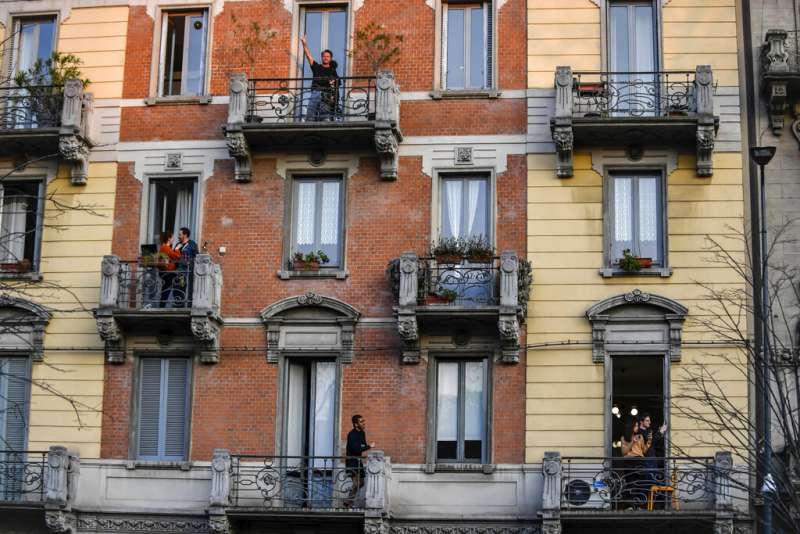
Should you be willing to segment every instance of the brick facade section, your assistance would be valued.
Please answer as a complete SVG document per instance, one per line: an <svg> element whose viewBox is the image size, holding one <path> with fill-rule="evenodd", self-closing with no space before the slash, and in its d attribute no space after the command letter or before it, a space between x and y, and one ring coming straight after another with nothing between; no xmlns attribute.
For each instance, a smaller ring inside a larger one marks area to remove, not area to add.
<svg viewBox="0 0 800 534"><path fill-rule="evenodd" d="M233 160L218 160L204 186L202 228L194 229L201 245L204 240L224 271L223 316L254 318L265 307L281 299L311 291L341 300L355 307L366 318L391 319L393 302L385 270L388 262L405 251L426 252L431 231L432 178L422 173L422 157L400 157L398 181L388 183L379 178L377 157L361 156L357 171L346 181L345 244L346 279L281 279L276 275L285 259L285 225L287 180L278 174L276 154L259 153L254 156L253 182L242 184L233 182ZM222 330L220 364L193 366L191 460L209 460L214 448L229 448L233 453L275 454L279 366L265 362L265 330L262 326L228 326ZM368 435L398 463L426 462L428 362L401 366L399 337L393 324L360 324L356 328L354 362L342 366L340 437L345 439L353 412L368 418ZM402 102L401 125L406 136L523 134L527 131L525 99L450 99L444 100L408 100ZM252 69L257 76L287 76L291 17L280 0L229 2L213 23L211 87L214 95L226 95L228 74L243 70L234 21L264 20L279 33ZM388 31L404 33L402 60L394 67L403 91L430 91L433 79L434 13L422 0L367 0L356 14L356 27L375 21L392 21ZM221 139L227 105L160 105L123 108L121 141L198 140ZM525 370L523 349L519 365L493 364L492 463L519 463L523 462ZM526 242L526 156L508 156L506 171L496 174L497 251L515 250L524 258ZM107 364L102 453L107 458L128 458L134 365L132 357L123 365ZM500 11L498 48L501 89L525 88L525 0L509 0ZM113 252L129 260L138 254L142 185L133 175L133 164L119 165ZM126 99L147 97L154 24L142 7L133 7L130 18L124 92ZM215 254L220 245L228 248L224 258Z"/></svg>

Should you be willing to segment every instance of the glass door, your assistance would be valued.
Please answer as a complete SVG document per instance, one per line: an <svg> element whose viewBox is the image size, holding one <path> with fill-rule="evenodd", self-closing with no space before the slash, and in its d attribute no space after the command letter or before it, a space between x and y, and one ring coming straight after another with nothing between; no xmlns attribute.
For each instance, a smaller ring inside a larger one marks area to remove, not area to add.
<svg viewBox="0 0 800 534"><path fill-rule="evenodd" d="M336 71L341 78L347 75L347 49L348 19L347 6L308 7L303 9L301 13L300 37L306 36L309 49L316 62L321 62L321 54L323 50L330 50L336 65ZM299 71L304 79L299 89L301 93L297 99L301 104L297 111L298 117L305 117L309 102L312 73L310 64L300 47L298 58L300 58ZM346 84L340 84L338 102L344 102Z"/></svg>
<svg viewBox="0 0 800 534"><path fill-rule="evenodd" d="M658 68L655 24L656 20L654 5L650 2L611 2L609 9L608 33L609 59L609 69L612 73L607 91L609 111L613 116L653 116L660 108L660 90L654 73Z"/></svg>

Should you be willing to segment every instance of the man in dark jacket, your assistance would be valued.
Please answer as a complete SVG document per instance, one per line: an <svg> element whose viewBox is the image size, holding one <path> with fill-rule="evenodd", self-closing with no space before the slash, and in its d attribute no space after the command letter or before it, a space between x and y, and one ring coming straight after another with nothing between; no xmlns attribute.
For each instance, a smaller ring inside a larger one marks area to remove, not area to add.
<svg viewBox="0 0 800 534"><path fill-rule="evenodd" d="M306 38L304 35L301 39L302 46L313 76L310 95L306 117L306 121L321 121L332 120L335 114L339 77L337 70L337 62L333 60L333 54L331 50L323 50L320 56L321 60L320 64L315 60L308 46Z"/></svg>
<svg viewBox="0 0 800 534"><path fill-rule="evenodd" d="M366 451L374 447L374 442L368 444L365 433L365 419L360 415L357 414L352 416L353 429L348 433L346 449L346 467L349 475L353 482L353 486L351 490L350 498L355 497L359 490L364 485L365 472L361 458Z"/></svg>

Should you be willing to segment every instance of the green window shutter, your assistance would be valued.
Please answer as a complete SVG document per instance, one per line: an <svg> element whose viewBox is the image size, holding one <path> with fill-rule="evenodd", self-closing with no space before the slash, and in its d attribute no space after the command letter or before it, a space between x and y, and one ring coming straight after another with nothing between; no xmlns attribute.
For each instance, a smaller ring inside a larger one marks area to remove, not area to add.
<svg viewBox="0 0 800 534"><path fill-rule="evenodd" d="M146 358L141 360L138 437L138 456L144 458L157 458L159 454L159 416L161 400L162 359L156 358Z"/></svg>
<svg viewBox="0 0 800 534"><path fill-rule="evenodd" d="M168 367L167 374L165 416L163 423L164 433L164 447L163 456L172 459L186 459L186 439L187 417L188 408L187 403L189 360L185 359L171 359L166 361Z"/></svg>

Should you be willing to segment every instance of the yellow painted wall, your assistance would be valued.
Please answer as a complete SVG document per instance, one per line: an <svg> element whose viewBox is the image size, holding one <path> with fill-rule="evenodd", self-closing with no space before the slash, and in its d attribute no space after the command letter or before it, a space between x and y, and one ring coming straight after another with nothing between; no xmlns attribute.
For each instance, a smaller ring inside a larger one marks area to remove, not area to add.
<svg viewBox="0 0 800 534"><path fill-rule="evenodd" d="M112 7L73 8L67 18L62 21L59 29L58 50L64 53L73 53L83 60L82 72L92 82L89 90L96 98L121 98L122 92L125 48L129 8L124 6Z"/></svg>
<svg viewBox="0 0 800 534"><path fill-rule="evenodd" d="M684 326L684 340L709 340L717 337L690 319L710 316L703 308L711 306L706 290L697 282L710 283L716 288L742 288L742 281L733 270L709 262L707 234L712 236L735 254L743 255L742 243L730 237L730 227L743 229L742 160L740 153L717 153L714 157L715 174L711 179L696 178L693 156L679 156L678 168L668 176L668 262L674 270L672 277L628 277L604 278L597 273L603 262L602 176L593 170L589 153L576 153L574 178L560 179L555 176L553 154L528 155L528 257L534 265L534 282L528 311L527 330L529 344L570 340L591 341L591 327L584 312L597 301L637 288L676 300L688 307L690 318ZM526 462L539 462L547 450L558 450L565 456L604 456L604 365L593 364L590 345L528 350L526 401ZM732 350L684 347L682 361L671 366L671 393L677 396L687 375L683 370L702 363L730 382L729 394L745 408L748 399L746 378L709 354L736 354ZM678 416L673 408L670 437L678 446L698 455L712 455L714 447L697 447L697 438L705 442L708 436L700 436L692 423Z"/></svg>
<svg viewBox="0 0 800 534"><path fill-rule="evenodd" d="M590 0L528 0L528 87L533 88L552 88L555 68L560 65L571 66L574 71L600 70L602 65L601 38L601 8ZM661 49L665 70L694 70L697 64L711 64L716 82L721 86L738 86L736 21L735 0L671 0L662 8Z"/></svg>

